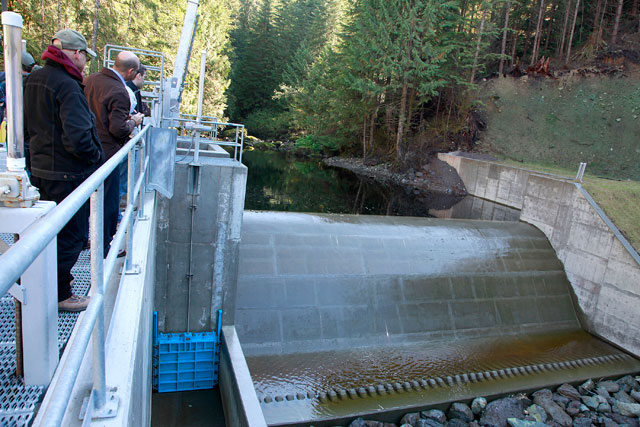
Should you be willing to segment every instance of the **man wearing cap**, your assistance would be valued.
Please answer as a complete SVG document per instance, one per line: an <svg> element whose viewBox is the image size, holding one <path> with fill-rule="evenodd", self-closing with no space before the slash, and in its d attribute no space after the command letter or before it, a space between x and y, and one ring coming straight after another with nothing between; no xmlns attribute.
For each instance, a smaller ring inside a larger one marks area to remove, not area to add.
<svg viewBox="0 0 640 427"><path fill-rule="evenodd" d="M29 107L24 113L25 139L29 141L30 149L32 183L40 189L41 199L61 202L104 162L104 155L95 126L95 117L91 112L84 93L82 72L89 56L96 57L95 53L89 49L85 38L77 31L66 29L55 34L51 45L41 54L46 66L32 72L25 82L24 101ZM69 221L57 236L58 306L62 311L83 311L89 303L89 297L74 295L71 288L71 270L81 252L87 231L89 211L86 203Z"/></svg>
<svg viewBox="0 0 640 427"><path fill-rule="evenodd" d="M143 115L139 113L130 116L131 103L125 82L135 76L140 65L138 57L130 51L122 51L116 56L113 68L104 68L100 71L89 76L86 80L85 93L91 110L96 116L96 126L99 138L108 160L127 142L134 128L142 122ZM117 167L105 181L104 210L104 249L105 257L109 249L111 241L117 229L119 206L119 171ZM123 256L125 251L121 251L118 256Z"/></svg>

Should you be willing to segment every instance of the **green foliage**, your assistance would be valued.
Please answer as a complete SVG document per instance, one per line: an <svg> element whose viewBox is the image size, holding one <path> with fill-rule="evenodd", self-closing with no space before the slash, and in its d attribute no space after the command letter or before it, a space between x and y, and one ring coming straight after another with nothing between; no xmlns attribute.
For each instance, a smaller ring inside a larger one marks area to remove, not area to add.
<svg viewBox="0 0 640 427"><path fill-rule="evenodd" d="M265 108L252 111L244 121L246 128L253 134L262 139L270 139L279 138L287 135L289 121L288 116L286 113L273 108Z"/></svg>
<svg viewBox="0 0 640 427"><path fill-rule="evenodd" d="M340 147L335 138L336 137L325 136L311 135L307 135L296 140L296 146L302 148L306 148L310 149L314 152L324 154L334 154L338 152Z"/></svg>

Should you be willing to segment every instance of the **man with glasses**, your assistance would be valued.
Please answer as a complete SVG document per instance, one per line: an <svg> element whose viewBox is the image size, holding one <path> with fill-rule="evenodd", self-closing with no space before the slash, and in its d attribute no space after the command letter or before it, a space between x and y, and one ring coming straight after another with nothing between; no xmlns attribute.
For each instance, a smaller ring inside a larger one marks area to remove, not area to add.
<svg viewBox="0 0 640 427"><path fill-rule="evenodd" d="M25 139L30 145L32 184L39 188L42 200L49 200L60 203L104 162L104 155L94 123L95 117L90 110L83 89L83 71L89 56L96 57L95 53L89 49L85 38L77 31L66 29L55 34L51 45L41 54L46 66L32 72L25 81L24 94L24 104L28 106L24 111ZM71 288L71 270L81 252L88 229L89 208L87 203L76 213L60 232L57 237L58 309L65 311L84 311L89 303L89 297L74 295Z"/></svg>
<svg viewBox="0 0 640 427"><path fill-rule="evenodd" d="M140 66L140 62L137 56L129 51L121 51L116 57L112 68L105 68L87 77L86 82L85 93L91 110L96 116L96 126L99 138L108 160L128 141L130 135L135 127L141 124L144 115L138 113L130 115L131 102L125 81L135 77ZM105 257L109 249L111 241L117 229L119 206L119 168L116 168L105 181L104 210L104 245ZM124 250L117 255L124 256Z"/></svg>

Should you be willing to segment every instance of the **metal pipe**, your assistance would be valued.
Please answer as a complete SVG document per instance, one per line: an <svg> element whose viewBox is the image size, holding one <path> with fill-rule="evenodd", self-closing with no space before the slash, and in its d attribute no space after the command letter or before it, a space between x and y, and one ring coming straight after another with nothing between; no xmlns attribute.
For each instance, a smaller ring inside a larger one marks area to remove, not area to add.
<svg viewBox="0 0 640 427"><path fill-rule="evenodd" d="M94 173L48 214L37 221L37 226L32 227L22 235L20 240L15 244L4 254L0 258L0 295L5 295L20 276L88 199L92 193L120 163L134 145L148 130L151 125L147 125L140 133L133 138L120 150Z"/></svg>
<svg viewBox="0 0 640 427"><path fill-rule="evenodd" d="M96 191L94 191L90 198L90 236L92 244L90 249L91 253L91 283L94 290L94 294L104 298L103 255L103 237L104 231L103 226L104 184L101 184ZM93 330L93 388L95 392L93 403L95 409L100 409L106 404L106 380L105 347L104 336L105 338L104 309L101 303Z"/></svg>
<svg viewBox="0 0 640 427"><path fill-rule="evenodd" d="M180 84L174 90L173 98L179 99L182 92L182 84L186 71L192 38L193 38L196 24L196 15L199 4L199 0L189 0L187 6L178 49L175 62L173 77L175 77Z"/></svg>
<svg viewBox="0 0 640 427"><path fill-rule="evenodd" d="M76 336L74 340L73 345L67 348L68 355L66 361L62 367L62 371L65 375L60 375L52 394L52 398L47 406L45 414L43 418L43 426L50 427L58 427L62 425L62 421L67 408L72 391L93 330L93 326L96 320L98 315L102 313L103 295L97 294L92 297L89 305L84 313L80 322L76 327Z"/></svg>
<svg viewBox="0 0 640 427"><path fill-rule="evenodd" d="M199 124L202 116L203 105L204 91L204 84L206 67L206 63L207 51L202 49L201 54L201 64L199 84L198 100L197 113L197 121Z"/></svg>
<svg viewBox="0 0 640 427"><path fill-rule="evenodd" d="M6 95L7 129L7 169L12 172L18 172L24 170L25 164L23 138L23 96L21 62L22 44L22 29L23 25L22 18L18 13L8 12L2 12L2 21L4 37L4 50Z"/></svg>

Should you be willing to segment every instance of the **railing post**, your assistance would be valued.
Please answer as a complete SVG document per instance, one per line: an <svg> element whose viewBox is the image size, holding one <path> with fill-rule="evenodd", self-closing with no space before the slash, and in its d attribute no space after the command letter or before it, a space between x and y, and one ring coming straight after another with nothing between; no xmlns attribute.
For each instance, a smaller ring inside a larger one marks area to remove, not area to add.
<svg viewBox="0 0 640 427"><path fill-rule="evenodd" d="M139 162L138 166L139 168L139 176L145 174L144 166L146 161L147 145L148 138L149 132L144 134L144 138L140 140L140 148L138 154ZM143 179L138 199L138 220L144 219L144 202L143 198L146 191L146 186L147 176Z"/></svg>
<svg viewBox="0 0 640 427"><path fill-rule="evenodd" d="M103 253L103 239L104 231L103 226L104 182L93 193L90 198L90 233L91 245L90 249L91 259L91 285L95 294L104 297L104 285L103 270L104 266ZM101 304L93 332L93 373L94 377L93 392L93 410L99 411L105 405L106 399L105 345L104 307Z"/></svg>
<svg viewBox="0 0 640 427"><path fill-rule="evenodd" d="M127 208L133 208L134 192L134 188L136 180L135 158L136 152L134 145L128 154L128 172L127 195ZM127 228L126 237L126 246L125 271L129 272L132 268L133 238L133 215L130 221L126 224Z"/></svg>

